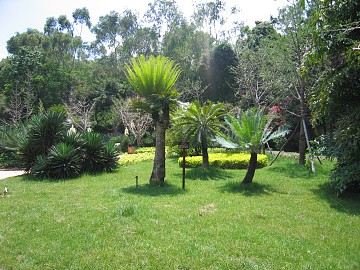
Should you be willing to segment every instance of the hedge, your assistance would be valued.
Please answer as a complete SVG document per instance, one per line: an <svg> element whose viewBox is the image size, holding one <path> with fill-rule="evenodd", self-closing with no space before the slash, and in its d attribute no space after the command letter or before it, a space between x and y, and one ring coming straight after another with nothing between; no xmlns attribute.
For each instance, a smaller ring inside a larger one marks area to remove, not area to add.
<svg viewBox="0 0 360 270"><path fill-rule="evenodd" d="M250 158L250 153L215 153L213 154L209 154L209 165L212 166L221 168L226 169L246 169L248 166ZM190 157L186 157L186 167L189 168L202 167L202 156L192 156ZM267 156L263 154L258 154L257 159L257 168L261 168L267 166L268 160ZM182 166L183 157L179 157L178 163L181 168Z"/></svg>

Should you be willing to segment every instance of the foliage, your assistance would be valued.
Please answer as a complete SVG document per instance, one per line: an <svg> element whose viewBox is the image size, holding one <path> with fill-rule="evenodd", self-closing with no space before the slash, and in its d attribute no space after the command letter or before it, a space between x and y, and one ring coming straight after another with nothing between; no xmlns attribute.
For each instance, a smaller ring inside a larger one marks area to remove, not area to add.
<svg viewBox="0 0 360 270"><path fill-rule="evenodd" d="M63 113L54 111L48 111L34 116L31 118L27 127L27 131L25 135L20 139L18 151L20 160L26 171L30 171L30 170L34 163L37 156L42 155L47 155L50 148L54 145L59 142L64 135L66 126L64 121L66 116Z"/></svg>
<svg viewBox="0 0 360 270"><path fill-rule="evenodd" d="M331 183L334 188L337 192L339 194L340 194L346 191L355 191L359 192L360 190L360 183L359 179L360 171L360 162L351 162L353 163L339 161L341 162L337 163L332 172L331 179Z"/></svg>
<svg viewBox="0 0 360 270"><path fill-rule="evenodd" d="M215 104L211 102L202 106L201 106L199 101L195 100L186 110L180 110L176 125L181 126L183 130L179 132L183 131L185 135L185 139L188 140L191 138L195 139L200 143L203 160L203 168L209 168L208 159L208 141L217 134L220 130L225 128L223 121L224 116L226 115L223 104Z"/></svg>
<svg viewBox="0 0 360 270"><path fill-rule="evenodd" d="M134 100L133 103L134 106L150 113L161 111L164 105L174 103L177 93L173 88L174 85L180 74L180 67L174 63L174 62L163 56L156 56L151 55L147 60L144 55L141 55L137 58L132 58L131 65L126 65L126 75L129 82L137 93L142 97L145 98L145 102Z"/></svg>
<svg viewBox="0 0 360 270"><path fill-rule="evenodd" d="M332 174L332 182L338 193L355 188L359 185L359 179L354 176L360 161L359 148L359 141L360 127L359 123L360 81L360 51L358 46L360 41L360 30L358 26L360 19L360 2L355 0L341 0L335 2L331 1L313 2L312 9L313 45L306 58L304 70L309 78L315 77L316 82L312 88L309 97L309 102L312 113L314 124L321 123L331 131L328 135L333 142L330 149L332 153L336 155L338 162Z"/></svg>
<svg viewBox="0 0 360 270"><path fill-rule="evenodd" d="M84 135L85 142L84 147L84 162L83 164L85 171L92 172L99 172L105 170L111 171L114 166L114 160L116 155L116 151L113 143L104 144L102 136L100 134L92 132L85 132Z"/></svg>
<svg viewBox="0 0 360 270"><path fill-rule="evenodd" d="M117 152L113 143L105 144L103 137L99 134L93 132L79 133L71 130L65 132L66 125L64 115L61 111L47 111L33 117L30 121L26 132L19 139L19 145L15 148L19 154L21 164L26 170L31 172L35 177L42 178L62 179L67 178L73 178L85 171L89 172L112 171L116 169L117 165Z"/></svg>
<svg viewBox="0 0 360 270"><path fill-rule="evenodd" d="M226 118L226 122L229 128L229 135L224 134L216 138L217 142L222 146L226 148L237 148L257 153L265 143L273 139L284 136L290 131L284 126L279 126L277 130L275 130L275 126L271 126L273 119L271 116L265 114L264 109L251 108L245 112L241 113L236 117L230 115Z"/></svg>
<svg viewBox="0 0 360 270"><path fill-rule="evenodd" d="M219 153L215 154L209 154L209 165L212 167L216 167L224 169L247 169L249 164L250 158L250 154L240 153L234 154ZM202 161L202 156L193 156L191 157L186 157L185 163L187 168L201 167ZM258 155L257 164L257 168L261 168L267 166L268 159L266 155ZM178 160L179 165L181 168L183 163L183 159L181 156Z"/></svg>
<svg viewBox="0 0 360 270"><path fill-rule="evenodd" d="M82 171L82 157L79 151L71 145L64 143L59 143L50 148L48 154L45 158L42 156L38 156L33 167L32 172L33 175L39 178L65 179L77 177Z"/></svg>

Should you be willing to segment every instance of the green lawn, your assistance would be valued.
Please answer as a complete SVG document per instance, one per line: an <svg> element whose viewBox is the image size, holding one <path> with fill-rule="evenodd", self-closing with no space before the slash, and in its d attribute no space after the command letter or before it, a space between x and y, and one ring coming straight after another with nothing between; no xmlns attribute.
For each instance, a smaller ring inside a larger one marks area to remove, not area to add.
<svg viewBox="0 0 360 270"><path fill-rule="evenodd" d="M186 169L186 191L181 190L182 169L178 167L176 159L167 159L167 185L161 188L147 186L152 167L152 161L145 161L120 167L117 173L92 176L88 175L78 179L59 182L37 181L19 177L0 181L0 188L7 186L10 191L9 196L0 196L0 269L217 269L360 269L360 198L353 195L346 199L336 197L327 184L329 171L333 165L329 162L317 166L317 172L314 176L306 168L300 167L295 159L280 158L273 165L256 171L254 182L251 186L245 187L239 184L246 171L212 169L206 173L199 169ZM135 188L135 176L139 176L140 188Z"/></svg>

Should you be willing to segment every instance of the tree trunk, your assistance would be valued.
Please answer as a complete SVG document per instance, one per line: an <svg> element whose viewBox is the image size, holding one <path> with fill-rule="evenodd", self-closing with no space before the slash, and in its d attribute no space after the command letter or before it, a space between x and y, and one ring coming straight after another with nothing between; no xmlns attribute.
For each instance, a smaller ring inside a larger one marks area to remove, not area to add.
<svg viewBox="0 0 360 270"><path fill-rule="evenodd" d="M150 180L150 185L158 185L163 186L165 178L165 136L166 130L169 124L170 116L170 112L169 105L166 103L162 109L162 117L157 113L153 114L153 118L155 122L155 129L156 145L154 163L152 173Z"/></svg>
<svg viewBox="0 0 360 270"><path fill-rule="evenodd" d="M248 184L252 182L255 172L257 164L257 153L255 152L251 152L251 155L247 172L242 182L244 184Z"/></svg>
<svg viewBox="0 0 360 270"><path fill-rule="evenodd" d="M208 169L209 167L209 163L208 150L206 136L207 135L201 134L201 140L202 156L202 166L204 169Z"/></svg>
<svg viewBox="0 0 360 270"><path fill-rule="evenodd" d="M155 154L153 168L150 180L150 185L162 185L164 184L165 176L165 130L166 130L163 125L163 124L156 120L155 125Z"/></svg>
<svg viewBox="0 0 360 270"><path fill-rule="evenodd" d="M299 161L298 161L300 165L305 165L306 161L306 156L305 158L306 150L306 143L305 132L303 124L303 120L305 119L305 83L302 78L301 81L300 90L299 95L300 93L300 112L301 110L300 117L300 125L299 144Z"/></svg>

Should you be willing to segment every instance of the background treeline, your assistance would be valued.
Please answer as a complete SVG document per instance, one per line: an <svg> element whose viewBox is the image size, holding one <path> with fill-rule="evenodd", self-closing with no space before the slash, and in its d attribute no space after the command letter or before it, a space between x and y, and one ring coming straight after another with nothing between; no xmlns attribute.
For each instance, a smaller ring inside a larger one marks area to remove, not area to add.
<svg viewBox="0 0 360 270"><path fill-rule="evenodd" d="M0 118L2 123L9 124L30 119L32 115L55 106L62 106L77 129L84 130L91 127L94 131L114 135L122 134L126 128L136 130L135 124L142 128L141 138L137 137L137 142L151 145L152 139L147 120L136 111L129 114L128 99L134 98L134 91L126 81L124 70L131 58L140 55L165 55L181 65L182 72L176 86L180 95L179 100L186 102L197 100L202 104L208 101L227 103L230 111L245 110L251 107L274 107L282 114L282 118L295 133L291 142L287 144L287 150L300 151L299 163L305 163L306 139L307 132L311 139L323 134L322 139L317 141L322 154L340 158L333 177L342 178L360 171L360 127L359 123L360 67L360 2L356 0L323 1L317 0L294 0L267 21L257 21L253 28L243 25L237 7L228 7L225 1L218 0L197 5L192 16L188 18L182 14L176 1L156 0L148 4L148 10L142 20L135 10L113 11L100 17L96 25L92 24L90 15L86 8L75 9L71 18L65 16L51 17L46 20L43 31L29 29L10 38L7 44L9 56L0 62ZM83 34L87 27L94 35L94 41L83 42Z"/></svg>

